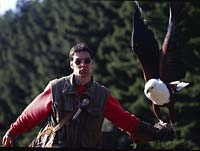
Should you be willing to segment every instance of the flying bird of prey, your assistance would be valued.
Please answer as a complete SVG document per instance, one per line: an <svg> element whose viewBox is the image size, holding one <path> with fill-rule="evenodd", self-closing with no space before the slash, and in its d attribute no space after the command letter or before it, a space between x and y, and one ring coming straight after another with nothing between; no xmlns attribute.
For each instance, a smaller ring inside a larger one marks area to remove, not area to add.
<svg viewBox="0 0 200 151"><path fill-rule="evenodd" d="M177 41L174 40L177 38L177 28L180 21L181 12L182 4L174 2L169 2L169 20L168 25L167 32L165 36L161 50L160 50L157 42L151 29L149 29L147 24L143 17L142 10L137 1L135 1L135 6L136 6L134 15L133 20L133 27L131 41L131 46L133 51L138 58L141 65L144 77L145 83L144 93L147 98L152 101L152 105L153 111L155 115L159 122L158 123L162 125L166 125L161 118L160 107L167 107L169 112L169 116L171 121L171 124L175 124L176 120L175 113L175 100L174 100L176 92L177 92L190 83L180 82L179 80L185 76L185 70L183 69L183 65L180 58L180 51L177 50L178 46Z"/></svg>

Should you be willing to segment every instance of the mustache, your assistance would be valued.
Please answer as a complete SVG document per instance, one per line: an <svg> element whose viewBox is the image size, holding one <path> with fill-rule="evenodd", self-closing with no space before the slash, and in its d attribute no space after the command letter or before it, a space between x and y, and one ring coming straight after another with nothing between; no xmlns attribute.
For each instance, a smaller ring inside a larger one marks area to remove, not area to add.
<svg viewBox="0 0 200 151"><path fill-rule="evenodd" d="M88 73L89 71L89 69L87 68L82 68L84 69L80 69L79 72L82 73Z"/></svg>

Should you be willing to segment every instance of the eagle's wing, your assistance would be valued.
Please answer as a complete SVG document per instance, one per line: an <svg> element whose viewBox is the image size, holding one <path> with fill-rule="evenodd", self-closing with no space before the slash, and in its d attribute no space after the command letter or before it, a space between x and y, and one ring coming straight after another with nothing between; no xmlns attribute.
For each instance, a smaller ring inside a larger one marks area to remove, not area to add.
<svg viewBox="0 0 200 151"><path fill-rule="evenodd" d="M152 78L159 78L159 63L160 53L157 41L156 40L153 33L148 27L144 20L142 13L142 10L137 1L135 1L135 10L133 18L133 25L131 41L131 46L133 51L137 56L139 60L142 67L143 72L145 81L147 81Z"/></svg>
<svg viewBox="0 0 200 151"><path fill-rule="evenodd" d="M180 23L182 15L183 9L182 10L184 3L170 1L169 4L169 19L167 32L163 43L162 48L160 59L160 68L159 66L160 78L161 80L167 83L174 81L179 80L185 76L185 72L183 63L181 61L181 50L179 50L180 48L181 42L179 39L178 35L180 27Z"/></svg>

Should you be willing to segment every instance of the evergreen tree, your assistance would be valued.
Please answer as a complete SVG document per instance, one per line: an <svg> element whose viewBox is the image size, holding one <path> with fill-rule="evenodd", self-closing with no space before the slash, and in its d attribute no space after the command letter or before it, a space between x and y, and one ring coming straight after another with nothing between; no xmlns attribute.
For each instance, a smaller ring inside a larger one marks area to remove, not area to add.
<svg viewBox="0 0 200 151"><path fill-rule="evenodd" d="M31 101L40 93L51 79L67 75L71 72L68 57L69 50L74 43L81 41L87 42L95 52L96 57L95 62L94 79L108 87L112 93L120 102L124 109L128 110L142 119L154 123L155 119L151 110L150 102L147 101L143 93L144 83L141 67L130 46L131 42L132 22L134 10L134 2L130 1L90 1L86 2L78 0L61 0L57 1L53 0L33 1L19 0L18 5L18 12L16 13L10 11L0 18L0 92L1 90L0 100L1 104L0 109L1 114L0 118L1 134L2 137L8 127ZM162 147L166 149L180 148L189 149L199 149L199 138L198 134L199 126L199 118L194 115L199 115L199 88L197 84L199 80L199 24L199 2L187 2L185 6L186 14L182 18L182 22L179 31L178 39L182 41L179 47L187 72L183 80L189 82L190 86L184 89L177 98L176 109L177 107L177 138L172 141L162 143ZM160 47L166 32L168 21L168 2L148 2L142 1L141 4L146 19L150 27L154 32ZM27 146L36 135L38 133L39 127L22 135L17 138L16 146ZM123 140L126 136L109 123L106 128L111 127L111 131L117 133L117 139L115 147L122 147ZM160 149L160 145L154 142L144 145L138 145L138 147L143 149L148 148Z"/></svg>

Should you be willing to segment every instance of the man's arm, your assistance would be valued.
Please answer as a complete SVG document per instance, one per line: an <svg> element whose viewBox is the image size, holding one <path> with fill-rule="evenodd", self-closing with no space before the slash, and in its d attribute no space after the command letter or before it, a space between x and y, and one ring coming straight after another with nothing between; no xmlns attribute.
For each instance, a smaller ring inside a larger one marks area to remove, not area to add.
<svg viewBox="0 0 200 151"><path fill-rule="evenodd" d="M8 146L12 144L11 140L17 136L18 135L28 130L29 130L42 122L48 115L51 111L52 103L52 92L50 84L50 82L43 92L34 99L25 109L22 113L17 119L14 123L12 123L9 129L4 136L2 140L2 144L5 146Z"/></svg>
<svg viewBox="0 0 200 151"><path fill-rule="evenodd" d="M172 140L175 136L175 132L173 128L169 127L164 127L160 129L159 129L155 127L149 123L141 120L130 113L126 111L123 110L120 106L119 102L111 95L110 95L107 102L105 107L104 116L109 120L115 125L127 132L127 133L131 135L132 138L135 143L146 143L150 141L159 140L163 141Z"/></svg>
<svg viewBox="0 0 200 151"><path fill-rule="evenodd" d="M111 95L110 95L106 104L104 112L104 116L115 125L121 129L122 129L127 132L127 133L131 135L135 130L137 126L138 122L138 120L134 115L129 112L123 110L118 101Z"/></svg>

